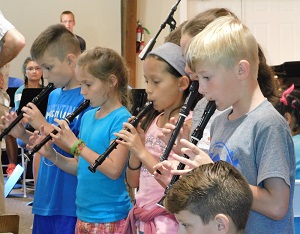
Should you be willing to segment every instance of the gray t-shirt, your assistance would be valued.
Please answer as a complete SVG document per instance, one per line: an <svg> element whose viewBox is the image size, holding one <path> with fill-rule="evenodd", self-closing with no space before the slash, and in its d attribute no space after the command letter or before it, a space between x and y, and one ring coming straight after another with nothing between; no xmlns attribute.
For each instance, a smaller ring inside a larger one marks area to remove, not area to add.
<svg viewBox="0 0 300 234"><path fill-rule="evenodd" d="M290 186L290 199L288 211L286 215L282 220L278 221L273 220L255 211L251 210L245 233L257 234L274 233L294 233L294 225L293 208L292 204L293 198L295 178L295 158L293 142L289 127L286 121L274 108L266 99L260 105L250 112L238 119L231 121L227 119L232 110L228 110L216 117L211 127L211 143L209 151L209 155L214 161L223 160L228 162L237 168L245 177L250 184L256 186L263 187L263 181L267 179L276 177L281 178Z"/></svg>

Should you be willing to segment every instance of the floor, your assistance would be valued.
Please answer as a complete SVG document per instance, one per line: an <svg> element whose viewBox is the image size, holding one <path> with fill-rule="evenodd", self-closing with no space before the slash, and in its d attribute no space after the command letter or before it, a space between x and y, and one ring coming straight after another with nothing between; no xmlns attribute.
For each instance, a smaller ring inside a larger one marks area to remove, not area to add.
<svg viewBox="0 0 300 234"><path fill-rule="evenodd" d="M26 205L30 202L33 201L34 191L29 183L28 187L26 197L24 197L22 188L21 183L18 182L14 187L5 200L6 206L6 213L11 214L17 214L20 216L19 233L20 234L31 234L32 232L31 227L33 222L32 207Z"/></svg>

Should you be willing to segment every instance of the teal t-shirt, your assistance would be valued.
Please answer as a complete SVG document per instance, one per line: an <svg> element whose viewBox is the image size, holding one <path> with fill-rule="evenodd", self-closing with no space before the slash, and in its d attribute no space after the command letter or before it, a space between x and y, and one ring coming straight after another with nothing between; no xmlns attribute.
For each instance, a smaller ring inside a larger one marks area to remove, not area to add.
<svg viewBox="0 0 300 234"><path fill-rule="evenodd" d="M114 180L111 179L97 170L96 170L95 174L88 170L89 163L81 157L79 157L78 169L77 174L78 180L78 184L76 193L77 217L84 222L99 222L103 223L108 222L114 222L126 218L130 209L132 207L125 183L125 166L121 175L118 179ZM86 144L90 149L102 155L116 137L114 133L119 132L123 127L123 123L128 121L128 118L132 116L125 107L121 107L113 111L103 118L97 119L95 117L97 109L94 109L86 112L82 119L79 136Z"/></svg>

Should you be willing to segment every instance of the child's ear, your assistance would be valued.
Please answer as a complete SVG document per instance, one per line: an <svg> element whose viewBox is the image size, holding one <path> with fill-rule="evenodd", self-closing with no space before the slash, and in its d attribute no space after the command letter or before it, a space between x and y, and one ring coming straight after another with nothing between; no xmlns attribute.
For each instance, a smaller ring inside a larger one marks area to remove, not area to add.
<svg viewBox="0 0 300 234"><path fill-rule="evenodd" d="M284 117L288 124L290 125L292 120L292 117L290 113L286 112L284 115Z"/></svg>
<svg viewBox="0 0 300 234"><path fill-rule="evenodd" d="M250 73L250 66L249 62L245 60L241 60L238 64L238 73L239 79L244 79L248 77Z"/></svg>
<svg viewBox="0 0 300 234"><path fill-rule="evenodd" d="M111 74L108 79L108 83L109 87L113 87L116 86L116 85L118 81L117 77L113 74Z"/></svg>
<svg viewBox="0 0 300 234"><path fill-rule="evenodd" d="M216 231L217 229L218 233L228 233L229 230L230 220L226 215L222 214L217 214L214 219L214 222L216 226Z"/></svg>
<svg viewBox="0 0 300 234"><path fill-rule="evenodd" d="M76 65L76 56L73 54L68 54L66 58L69 65L77 66Z"/></svg>
<svg viewBox="0 0 300 234"><path fill-rule="evenodd" d="M190 83L190 79L186 76L182 76L180 79L179 86L180 89L184 91L185 90L189 88Z"/></svg>

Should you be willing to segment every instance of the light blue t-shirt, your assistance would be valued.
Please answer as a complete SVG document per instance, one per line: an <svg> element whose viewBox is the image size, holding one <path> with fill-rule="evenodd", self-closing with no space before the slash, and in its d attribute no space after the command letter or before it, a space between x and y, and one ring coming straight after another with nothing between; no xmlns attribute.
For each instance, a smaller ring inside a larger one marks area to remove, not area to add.
<svg viewBox="0 0 300 234"><path fill-rule="evenodd" d="M296 179L299 180L300 180L300 134L293 136L294 146L295 150L296 164ZM295 232L296 234L300 234L300 217L298 217L294 219L295 227ZM300 199L299 197L295 197L296 199Z"/></svg>
<svg viewBox="0 0 300 234"><path fill-rule="evenodd" d="M78 184L76 194L77 216L79 219L85 222L99 222L103 223L108 222L114 222L126 218L131 207L130 198L125 183L125 166L121 175L118 179L113 180L97 170L94 174L88 169L89 163L81 157L79 157L78 170L77 169ZM123 127L123 123L128 121L128 118L132 116L125 107L121 107L113 111L103 118L97 119L95 117L97 109L91 110L85 113L82 119L80 130L79 138L83 140L90 149L96 152L100 155L104 153L106 149L110 146L110 142L114 140L116 137L114 133L119 132Z"/></svg>
<svg viewBox="0 0 300 234"><path fill-rule="evenodd" d="M34 197L34 201L32 213L44 216L61 215L76 217L75 193L76 195L77 177L65 172L54 165L52 166L47 166L54 164L46 158L41 157L38 175L38 180L36 186ZM46 114L46 119L48 123L55 123L53 118L63 119L72 112L84 101L84 97L80 93L80 87L69 90L62 90L60 87L52 91L49 96ZM69 125L73 132L78 136L80 121L84 112L82 112ZM67 157L74 157L64 151L63 151L55 145L53 146L57 151Z"/></svg>
<svg viewBox="0 0 300 234"><path fill-rule="evenodd" d="M15 108L16 112L19 108L20 103L22 95L22 93L25 87L25 85L21 85L16 91L14 95L14 100Z"/></svg>
<svg viewBox="0 0 300 234"><path fill-rule="evenodd" d="M293 136L294 145L295 149L296 165L296 179L300 180L300 134Z"/></svg>

